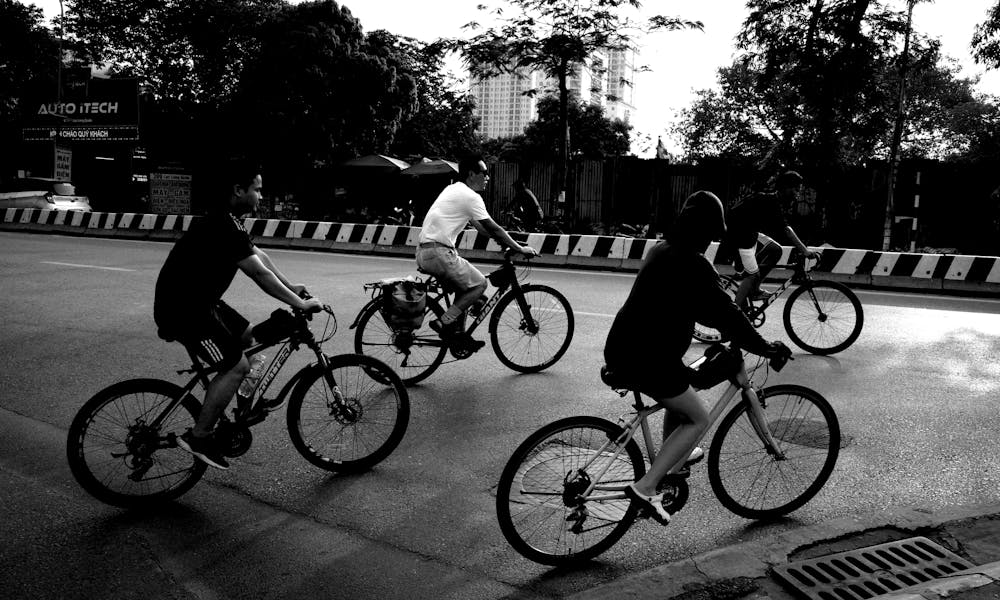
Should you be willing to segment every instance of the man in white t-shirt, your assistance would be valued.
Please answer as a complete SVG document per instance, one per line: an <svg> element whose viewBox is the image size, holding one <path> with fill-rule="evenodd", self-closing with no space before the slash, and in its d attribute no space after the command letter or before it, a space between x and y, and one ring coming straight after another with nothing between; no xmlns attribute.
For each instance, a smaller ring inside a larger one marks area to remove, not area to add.
<svg viewBox="0 0 1000 600"><path fill-rule="evenodd" d="M463 335L461 318L469 307L482 296L487 287L486 278L479 270L457 254L456 245L459 236L469 222L480 232L493 238L501 245L529 257L537 253L532 247L520 245L490 217L480 193L488 182L487 165L477 156L461 160L459 164L459 180L443 190L425 215L415 258L420 269L437 277L440 281L454 290L456 294L454 302L440 318L429 324L442 338L450 341L458 339ZM473 350L479 350L484 344L483 341L461 340Z"/></svg>

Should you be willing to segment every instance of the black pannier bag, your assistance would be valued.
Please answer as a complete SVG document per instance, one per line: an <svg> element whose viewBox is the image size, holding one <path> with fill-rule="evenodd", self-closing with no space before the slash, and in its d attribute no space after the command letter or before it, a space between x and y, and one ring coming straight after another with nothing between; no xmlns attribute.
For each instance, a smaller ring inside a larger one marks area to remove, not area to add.
<svg viewBox="0 0 1000 600"><path fill-rule="evenodd" d="M395 330L414 330L420 328L423 322L426 306L426 284L418 279L407 279L384 280L381 285L381 310L384 320Z"/></svg>

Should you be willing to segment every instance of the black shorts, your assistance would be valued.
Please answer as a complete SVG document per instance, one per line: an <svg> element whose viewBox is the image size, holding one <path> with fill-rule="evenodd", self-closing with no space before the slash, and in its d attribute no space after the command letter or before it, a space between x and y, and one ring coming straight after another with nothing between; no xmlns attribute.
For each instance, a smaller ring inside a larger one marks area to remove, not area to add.
<svg viewBox="0 0 1000 600"><path fill-rule="evenodd" d="M636 361L625 367L616 367L609 365L609 367L630 384L632 388L654 399L675 397L686 391L690 385L691 371L681 360L674 361L666 360L654 364L649 362L641 361Z"/></svg>
<svg viewBox="0 0 1000 600"><path fill-rule="evenodd" d="M249 321L222 300L206 315L187 319L186 323L171 336L184 345L192 353L212 367L222 371L229 371L243 358L246 347L243 341L243 334L250 325Z"/></svg>

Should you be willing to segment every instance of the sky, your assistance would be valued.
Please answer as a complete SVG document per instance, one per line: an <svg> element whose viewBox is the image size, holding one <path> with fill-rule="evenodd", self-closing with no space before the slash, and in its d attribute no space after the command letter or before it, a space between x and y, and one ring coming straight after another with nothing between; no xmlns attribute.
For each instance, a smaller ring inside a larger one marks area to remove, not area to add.
<svg viewBox="0 0 1000 600"><path fill-rule="evenodd" d="M659 14L704 22L704 31L683 31L654 33L638 40L641 48L637 63L648 66L652 71L638 74L634 83L636 110L633 137L646 136L654 143L659 135L670 150L677 150L667 131L676 118L677 112L691 104L696 90L715 87L717 68L731 64L734 57L735 37L747 13L744 0L646 0L641 12L630 11L626 14L633 18ZM496 1L480 0L340 0L360 22L365 32L384 29L396 34L429 41L439 37L469 37L462 25L483 18L476 6L481 3L496 5ZM969 46L975 25L983 21L988 10L998 0L937 0L932 3L918 3L914 10L914 29L941 40L944 54L956 59L962 67L961 77L982 76L978 89L982 92L1000 96L1000 70L987 71L973 61ZM59 0L20 0L25 4L34 4L42 8L47 18L59 15ZM901 10L905 8L905 0L886 0ZM460 70L460 63L456 60L449 64L456 70ZM646 155L652 152L652 144L647 151L639 154ZM643 150L640 145L635 145L633 151Z"/></svg>

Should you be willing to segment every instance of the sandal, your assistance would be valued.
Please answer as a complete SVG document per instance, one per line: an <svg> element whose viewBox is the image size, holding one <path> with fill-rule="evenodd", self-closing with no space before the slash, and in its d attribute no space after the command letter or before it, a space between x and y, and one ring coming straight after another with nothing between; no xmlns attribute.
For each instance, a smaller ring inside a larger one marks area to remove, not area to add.
<svg viewBox="0 0 1000 600"><path fill-rule="evenodd" d="M662 508L663 493L651 496L641 494L634 489L634 484L630 484L625 489L625 494L630 500L640 503L640 507L645 510L652 519L664 526L670 524L671 516Z"/></svg>

